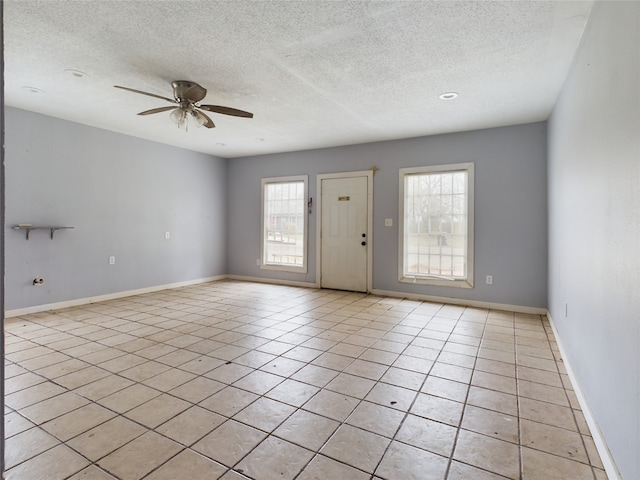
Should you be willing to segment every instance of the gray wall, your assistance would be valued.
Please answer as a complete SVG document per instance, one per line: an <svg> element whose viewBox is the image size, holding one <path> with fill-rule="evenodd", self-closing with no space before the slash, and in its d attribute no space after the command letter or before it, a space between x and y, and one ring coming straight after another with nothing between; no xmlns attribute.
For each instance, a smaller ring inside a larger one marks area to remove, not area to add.
<svg viewBox="0 0 640 480"><path fill-rule="evenodd" d="M227 268L225 256L226 190L226 160L73 123L12 108L6 108L6 259L6 310L65 301L226 274ZM74 226L75 230L57 231L52 241L47 231L33 231L28 242L23 231L14 231L9 228L18 223ZM44 286L32 286L36 275L46 278ZM107 264L110 255L116 256L116 265ZM164 239L165 231L170 231L171 240Z"/></svg>
<svg viewBox="0 0 640 480"><path fill-rule="evenodd" d="M379 168L374 177L373 288L382 290L440 296L533 307L547 307L547 285L546 122L517 126L336 148L251 157L230 160L228 166L228 273L235 275L274 278L292 281L315 282L316 274L315 256L316 250L315 213L310 216L309 269L307 275L260 270L256 263L260 250L260 181L262 177L309 174L310 195L316 203L316 174L365 170L375 166ZM404 167L457 163L475 161L475 288L467 289L406 284L397 282L398 222L398 169ZM489 274L494 276L494 285L486 285L483 279ZM384 227L384 218L394 218L394 227Z"/></svg>
<svg viewBox="0 0 640 480"><path fill-rule="evenodd" d="M640 479L640 119L640 76L640 2L596 2L571 71L549 123L549 309L565 349L565 353L624 480ZM564 316L565 301L568 305L568 316Z"/></svg>

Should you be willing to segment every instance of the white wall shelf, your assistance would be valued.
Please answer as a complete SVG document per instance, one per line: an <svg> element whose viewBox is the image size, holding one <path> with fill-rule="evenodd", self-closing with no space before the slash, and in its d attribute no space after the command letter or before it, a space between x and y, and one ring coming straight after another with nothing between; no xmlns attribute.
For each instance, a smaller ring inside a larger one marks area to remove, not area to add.
<svg viewBox="0 0 640 480"><path fill-rule="evenodd" d="M20 224L12 227L12 229L17 230L25 230L26 234L26 240L29 240L30 232L33 230L50 230L50 238L53 239L55 230L70 229L76 228L69 226L36 226L24 224Z"/></svg>

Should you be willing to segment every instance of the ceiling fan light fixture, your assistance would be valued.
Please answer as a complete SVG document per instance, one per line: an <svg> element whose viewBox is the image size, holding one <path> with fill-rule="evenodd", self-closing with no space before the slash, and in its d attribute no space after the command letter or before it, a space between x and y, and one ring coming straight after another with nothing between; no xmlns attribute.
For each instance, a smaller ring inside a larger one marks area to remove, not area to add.
<svg viewBox="0 0 640 480"><path fill-rule="evenodd" d="M193 118L193 120L197 127L201 127L205 125L207 122L207 118L200 112L194 109L191 113Z"/></svg>
<svg viewBox="0 0 640 480"><path fill-rule="evenodd" d="M187 113L184 109L180 108L176 108L171 112L170 117L171 120L180 127L182 126L186 126L187 120Z"/></svg>

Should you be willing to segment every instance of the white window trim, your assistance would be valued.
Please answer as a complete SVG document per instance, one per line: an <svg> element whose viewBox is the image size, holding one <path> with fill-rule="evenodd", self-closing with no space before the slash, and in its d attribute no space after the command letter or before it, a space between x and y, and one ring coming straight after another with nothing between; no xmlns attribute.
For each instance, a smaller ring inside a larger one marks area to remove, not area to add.
<svg viewBox="0 0 640 480"><path fill-rule="evenodd" d="M270 184L277 183L304 182L304 201L306 210L308 198L308 175L300 175L298 176L274 177L262 178L261 185L261 208L260 212L261 218L260 260L260 268L266 270L301 273L307 273L308 257L308 212L304 213L304 229L303 262L301 266L284 265L270 264L265 262L265 185Z"/></svg>
<svg viewBox="0 0 640 480"><path fill-rule="evenodd" d="M466 288L473 288L474 282L474 162L406 168L399 169L399 191L398 254L398 281L402 283L410 283L427 285ZM439 276L409 275L404 275L404 200L405 176L410 174L423 173L454 172L452 171L466 171L468 175L467 190L467 255L466 278L460 279Z"/></svg>

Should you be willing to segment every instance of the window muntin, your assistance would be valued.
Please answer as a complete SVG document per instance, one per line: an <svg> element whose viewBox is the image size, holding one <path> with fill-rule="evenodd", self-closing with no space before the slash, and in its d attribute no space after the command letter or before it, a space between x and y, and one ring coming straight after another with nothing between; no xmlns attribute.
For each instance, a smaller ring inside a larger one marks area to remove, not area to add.
<svg viewBox="0 0 640 480"><path fill-rule="evenodd" d="M400 236L399 281L446 286L473 287L473 163L400 169Z"/></svg>
<svg viewBox="0 0 640 480"><path fill-rule="evenodd" d="M262 237L261 268L266 269L300 272L305 273L307 269L307 219L306 210L307 188L307 176L267 178L262 180Z"/></svg>

